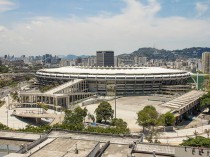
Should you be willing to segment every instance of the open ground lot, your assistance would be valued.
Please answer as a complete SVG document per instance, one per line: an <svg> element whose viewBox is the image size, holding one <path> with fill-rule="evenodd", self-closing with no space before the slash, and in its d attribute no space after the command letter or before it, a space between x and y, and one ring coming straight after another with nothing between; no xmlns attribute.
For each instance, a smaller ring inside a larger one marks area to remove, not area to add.
<svg viewBox="0 0 210 157"><path fill-rule="evenodd" d="M129 97L122 97L117 99L116 102L116 107L117 111L116 112L116 116L117 118L121 118L125 121L127 122L129 129L130 127L131 132L137 132L141 129L140 128L136 122L137 118L137 114L136 113L144 108L145 106L150 105L154 106L158 112L162 114L167 112L171 110L170 109L165 107L161 107L160 104L165 103L162 101L168 101L172 99L166 96L131 96ZM97 104L95 104L87 105L86 108L88 109L89 113L94 114L95 109L96 109L99 104L98 102ZM112 100L108 102L111 104L113 110L115 107L115 100Z"/></svg>

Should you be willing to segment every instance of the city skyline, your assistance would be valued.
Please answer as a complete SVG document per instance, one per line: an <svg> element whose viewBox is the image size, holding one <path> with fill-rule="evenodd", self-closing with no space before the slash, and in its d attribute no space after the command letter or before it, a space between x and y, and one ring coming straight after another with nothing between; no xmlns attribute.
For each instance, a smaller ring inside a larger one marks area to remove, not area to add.
<svg viewBox="0 0 210 157"><path fill-rule="evenodd" d="M114 50L116 55L124 53L129 53L141 47L155 47L159 49L180 49L190 47L210 47L209 38L210 40L210 33L208 30L210 26L210 0L185 0L187 1L173 0L168 1L160 0L110 0L106 1L74 0L67 1L49 0L44 1L38 0L34 1L18 0L0 0L0 17L1 21L0 26L0 54L18 55L21 53L27 55L50 53L54 55L60 55L75 54L79 55L83 54L94 55L97 50Z"/></svg>

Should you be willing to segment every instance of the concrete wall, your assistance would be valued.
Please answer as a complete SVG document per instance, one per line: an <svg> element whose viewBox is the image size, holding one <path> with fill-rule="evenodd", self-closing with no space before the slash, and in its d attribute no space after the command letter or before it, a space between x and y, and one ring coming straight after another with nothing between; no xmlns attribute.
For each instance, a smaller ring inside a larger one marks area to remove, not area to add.
<svg viewBox="0 0 210 157"><path fill-rule="evenodd" d="M175 157L210 157L210 149L206 149L194 147L178 147L176 148L175 149Z"/></svg>

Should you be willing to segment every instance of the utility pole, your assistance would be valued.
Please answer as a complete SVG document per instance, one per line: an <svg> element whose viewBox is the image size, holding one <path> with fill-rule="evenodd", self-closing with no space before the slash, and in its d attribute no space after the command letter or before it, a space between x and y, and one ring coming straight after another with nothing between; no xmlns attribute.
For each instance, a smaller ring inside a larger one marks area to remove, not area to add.
<svg viewBox="0 0 210 157"><path fill-rule="evenodd" d="M199 79L198 81L199 77L198 72L197 73L197 82L196 87L198 91L199 89Z"/></svg>
<svg viewBox="0 0 210 157"><path fill-rule="evenodd" d="M7 110L7 128L8 126L8 108Z"/></svg>
<svg viewBox="0 0 210 157"><path fill-rule="evenodd" d="M115 85L115 89L114 87L115 95L115 119L116 117L116 83Z"/></svg>
<svg viewBox="0 0 210 157"><path fill-rule="evenodd" d="M8 100L7 108L8 110L10 105L9 102L9 93L7 96Z"/></svg>

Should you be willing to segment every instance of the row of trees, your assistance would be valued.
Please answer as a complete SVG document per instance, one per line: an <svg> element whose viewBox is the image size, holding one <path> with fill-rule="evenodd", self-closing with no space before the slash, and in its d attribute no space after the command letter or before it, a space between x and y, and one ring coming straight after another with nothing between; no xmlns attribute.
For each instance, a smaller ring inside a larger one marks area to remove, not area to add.
<svg viewBox="0 0 210 157"><path fill-rule="evenodd" d="M210 138L206 138L201 136L197 136L194 138L190 137L189 136L187 140L183 140L182 144L179 145L185 146L198 147L203 147L210 148Z"/></svg>
<svg viewBox="0 0 210 157"><path fill-rule="evenodd" d="M94 122L95 122L95 116L91 114L88 114L88 110L86 108L82 109L81 107L78 107L73 110L65 110L65 115L64 120L61 124L57 124L53 126L46 125L35 127L30 125L28 126L24 129L20 129L20 131L25 131L34 132L38 133L48 131L52 128L57 128L70 130L77 131L91 132L102 133L121 134L127 134L129 133L129 129L127 127L127 123L122 120L123 119L113 118L113 111L110 104L106 102L102 102L95 111L96 115L96 118L97 122L104 122L109 125L105 127L97 126L85 126L84 123L86 116ZM44 109L44 105L40 103L38 105L42 108Z"/></svg>
<svg viewBox="0 0 210 157"><path fill-rule="evenodd" d="M15 84L15 82L11 79L1 79L0 82L0 88L7 86L14 86Z"/></svg>
<svg viewBox="0 0 210 157"><path fill-rule="evenodd" d="M159 115L155 108L156 107L150 106L145 106L142 110L137 113L138 118L137 119L138 126L139 125L143 127L143 132L145 136L145 137L150 143L154 142L156 143L160 142L158 140L159 132L156 126L173 126L175 122L175 118L173 114L169 112L168 112L165 114Z"/></svg>
<svg viewBox="0 0 210 157"><path fill-rule="evenodd" d="M78 107L73 110L66 110L64 120L62 124L57 124L52 127L71 130L80 131L94 132L105 133L109 133L118 134L122 133L126 134L130 132L127 126L127 123L125 122L121 119L117 118L113 118L114 111L109 103L104 101L100 103L98 107L95 111L96 117L96 119L94 115L90 114L86 108L82 109L83 108ZM175 118L173 114L169 112L165 114L159 115L155 108L152 106L147 106L142 110L137 113L138 117L137 122L140 126L143 126L143 132L145 132L145 128L150 131L151 129L152 134L150 133L152 137L155 133L155 126L163 125L168 126L170 126L174 124L175 120ZM104 123L109 125L109 127L89 126L85 127L84 122L84 121L87 116L90 119L95 123L95 119L98 123ZM46 110L45 105L41 103L38 103L39 107L40 107ZM31 131L31 127L27 128L26 127L26 131ZM41 130L45 130L47 129L44 127L42 127ZM38 129L39 132L40 130L41 129Z"/></svg>
<svg viewBox="0 0 210 157"><path fill-rule="evenodd" d="M39 89L42 93L47 91L59 85L58 83L51 83L53 84L42 86L40 86Z"/></svg>
<svg viewBox="0 0 210 157"><path fill-rule="evenodd" d="M23 78L20 79L22 80L16 80L15 78L11 77L9 77L5 79L0 79L0 88L8 86L15 88L13 87L17 87L18 83L25 80L28 80L30 76L26 76Z"/></svg>

